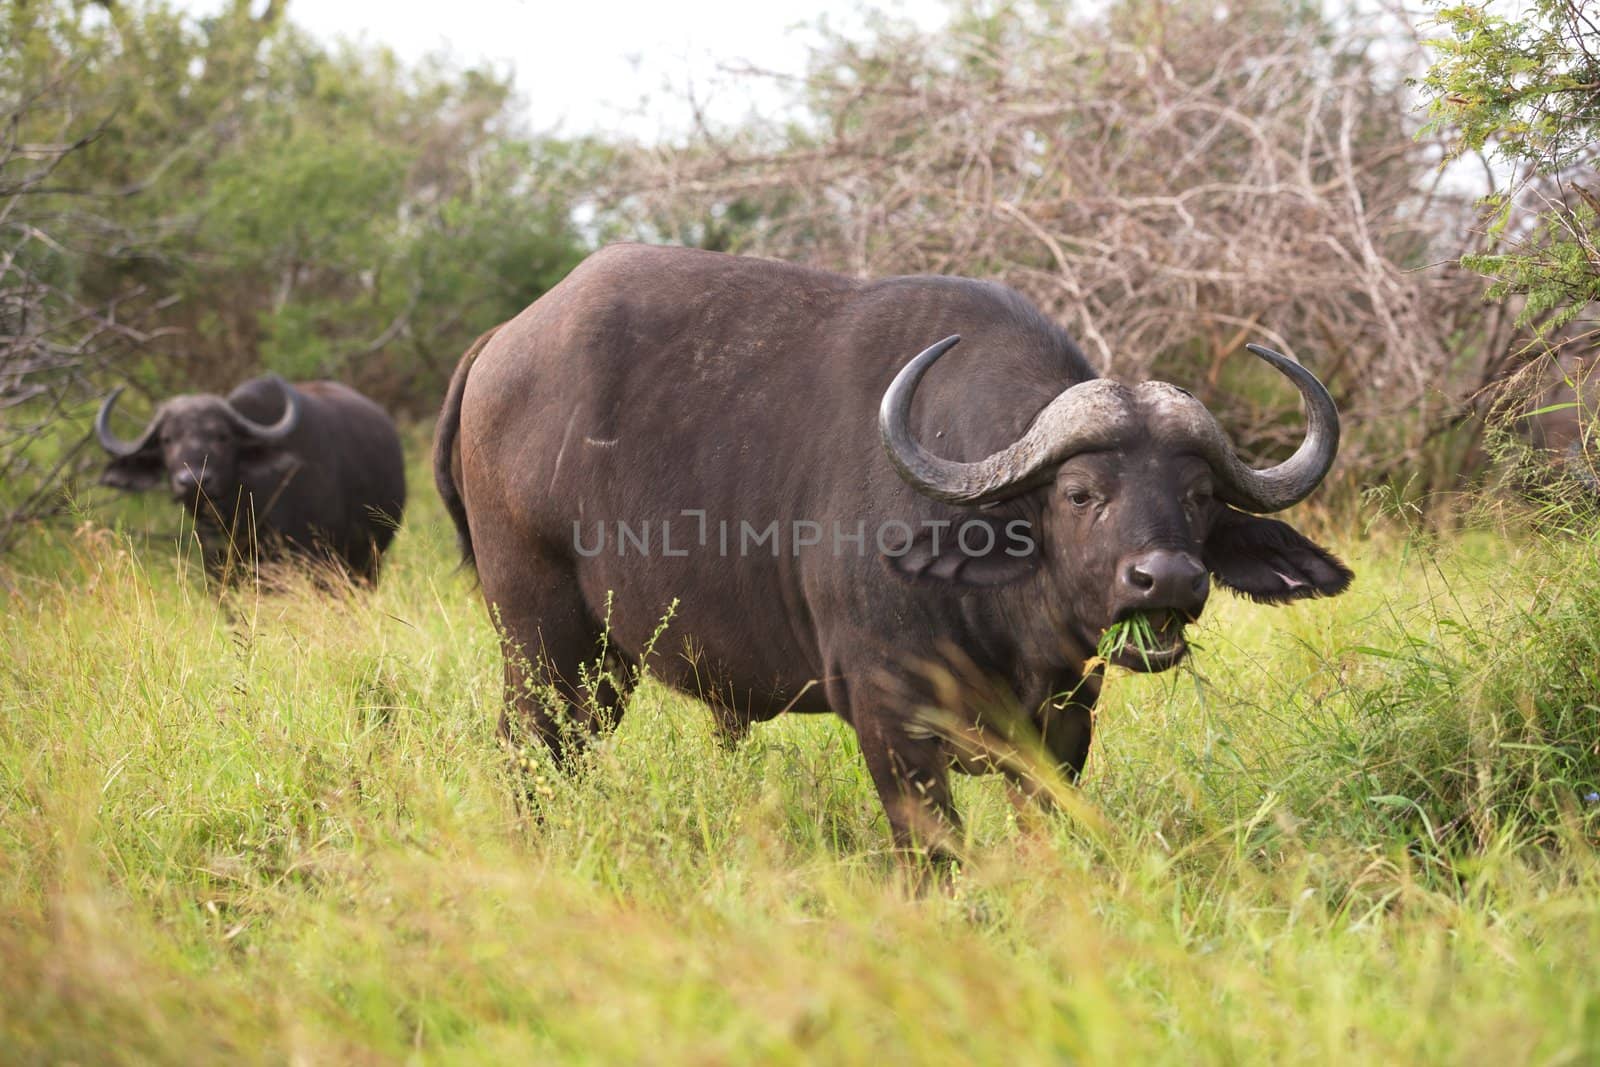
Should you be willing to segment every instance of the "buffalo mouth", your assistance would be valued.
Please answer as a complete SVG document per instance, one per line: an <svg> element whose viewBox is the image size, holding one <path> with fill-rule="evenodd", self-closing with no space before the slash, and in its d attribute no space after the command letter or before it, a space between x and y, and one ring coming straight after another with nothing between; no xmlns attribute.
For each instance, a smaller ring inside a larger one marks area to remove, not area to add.
<svg viewBox="0 0 1600 1067"><path fill-rule="evenodd" d="M1189 620L1177 611L1134 612L1125 615L1101 634L1096 653L1107 662L1132 671L1153 673L1168 670L1180 662L1188 650L1183 630Z"/></svg>

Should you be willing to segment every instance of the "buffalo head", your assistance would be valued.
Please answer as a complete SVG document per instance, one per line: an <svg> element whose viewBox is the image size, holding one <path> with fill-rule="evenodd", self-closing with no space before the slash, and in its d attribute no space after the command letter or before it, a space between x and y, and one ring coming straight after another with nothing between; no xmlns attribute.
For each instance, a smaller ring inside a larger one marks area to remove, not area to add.
<svg viewBox="0 0 1600 1067"><path fill-rule="evenodd" d="M296 391L274 376L271 380L283 394L283 412L274 423L258 423L235 408L226 398L208 394L181 395L163 402L138 438L130 442L120 439L109 428L110 415L121 391L120 387L104 400L94 424L100 444L113 457L100 477L101 484L127 490L148 490L166 484L173 496L198 513L202 501L221 503L234 495L246 465L274 463L276 448L293 433L300 419L300 402Z"/></svg>
<svg viewBox="0 0 1600 1067"><path fill-rule="evenodd" d="M970 539L966 544L947 536L943 548L922 538L889 563L910 579L991 585L1031 578L1040 583L1038 610L1078 656L1091 654L1108 627L1137 615L1150 621L1157 647L1125 650L1114 661L1137 670L1165 670L1185 655L1184 625L1200 616L1213 580L1262 603L1276 603L1343 592L1353 575L1337 558L1287 525L1259 514L1280 511L1308 497L1329 470L1337 450L1340 428L1336 407L1324 386L1296 361L1257 345L1248 348L1295 383L1306 405L1309 432L1293 456L1270 469L1253 470L1238 457L1209 411L1188 391L1158 380L1131 386L1096 378L1068 387L1040 412L1019 440L984 459L968 463L939 458L922 446L910 431L911 403L919 381L931 365L960 340L953 336L926 349L901 370L881 400L880 429L888 455L905 482L927 497L974 511L974 521L1026 520L1033 550L1011 554L1007 538ZM974 557L967 548L984 543L990 551Z"/></svg>

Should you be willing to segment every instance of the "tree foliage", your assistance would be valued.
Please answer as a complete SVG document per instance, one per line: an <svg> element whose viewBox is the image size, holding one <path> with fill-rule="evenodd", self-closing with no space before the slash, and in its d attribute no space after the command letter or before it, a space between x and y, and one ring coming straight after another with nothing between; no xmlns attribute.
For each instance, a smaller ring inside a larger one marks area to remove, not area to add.
<svg viewBox="0 0 1600 1067"><path fill-rule="evenodd" d="M1600 296L1600 188L1593 179L1600 146L1600 17L1582 0L1535 0L1507 16L1483 4L1441 4L1436 15L1442 34L1430 42L1435 60L1421 81L1435 127L1452 135L1454 152L1484 152L1499 162L1505 178L1483 201L1487 246L1462 257L1463 265L1490 280L1485 296L1515 306L1518 321L1532 328L1535 337L1515 352L1494 395L1495 421L1505 427L1494 448L1519 486L1554 487L1557 499L1592 499L1600 470L1596 414L1600 407L1600 350L1589 310Z"/></svg>
<svg viewBox="0 0 1600 1067"><path fill-rule="evenodd" d="M1221 5L1204 0L1065 5L1019 1L959 7L949 28L932 34L883 20L866 39L837 39L819 54L799 91L809 117L786 128L702 133L676 151L648 153L620 200L644 228L697 244L708 236L742 250L810 262L862 276L930 272L996 278L1017 287L1070 329L1104 371L1132 377L1153 373L1193 387L1250 446L1267 452L1297 432L1298 407L1238 352L1251 339L1293 352L1327 380L1350 418L1342 470L1357 479L1402 478L1434 461L1442 431L1459 419L1507 325L1477 300L1475 279L1451 265L1473 216L1469 199L1431 180L1438 144L1416 138L1417 120L1396 61L1376 47L1378 28L1328 21L1318 5L1247 0ZM730 240L727 222L749 218Z"/></svg>
<svg viewBox="0 0 1600 1067"><path fill-rule="evenodd" d="M1442 4L1436 15L1443 34L1430 42L1435 59L1422 81L1436 128L1453 133L1456 151L1489 151L1510 168L1510 180L1486 199L1495 247L1466 257L1464 264L1493 280L1487 294L1494 299L1521 296L1521 319L1537 325L1545 336L1566 326L1600 295L1600 190L1592 179L1600 141L1600 15L1580 0L1536 0L1512 17L1496 13L1486 4Z"/></svg>
<svg viewBox="0 0 1600 1067"><path fill-rule="evenodd" d="M177 390L224 390L265 369L293 378L336 377L349 381L401 413L431 412L456 359L477 332L518 312L580 259L585 246L572 221L572 203L596 149L533 136L521 126L510 78L492 70L403 64L387 51L320 44L296 28L279 5L234 0L213 17L198 19L159 0L90 5L64 0L0 3L0 103L6 121L0 161L0 267L6 270L0 389L13 405L0 433L0 469L12 476L5 509L28 514L56 499L52 488L78 464L58 462L86 428L85 407L116 378L129 379L150 396ZM26 278L27 308L19 311L13 278ZM41 331L63 356L42 360Z"/></svg>

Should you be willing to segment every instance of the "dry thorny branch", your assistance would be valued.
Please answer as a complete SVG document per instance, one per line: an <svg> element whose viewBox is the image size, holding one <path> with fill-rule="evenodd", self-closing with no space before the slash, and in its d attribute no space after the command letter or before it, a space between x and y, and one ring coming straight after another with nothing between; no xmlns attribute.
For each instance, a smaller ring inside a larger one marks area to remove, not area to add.
<svg viewBox="0 0 1600 1067"><path fill-rule="evenodd" d="M29 107L38 107L64 83L58 80L33 93L6 102L6 124L0 135L0 489L0 552L10 545L22 523L56 511L62 504L60 489L88 463L87 438L68 429L81 427L83 422L63 417L89 399L109 366L152 338L127 320L125 309L139 303L142 293L136 289L90 305L60 277L64 241L84 222L83 217L53 201L48 181L63 160L91 143L104 127L42 143L21 140L22 116Z"/></svg>
<svg viewBox="0 0 1600 1067"><path fill-rule="evenodd" d="M868 276L934 271L995 278L1021 289L1074 335L1103 370L1126 378L1158 373L1194 388L1250 447L1270 447L1294 436L1292 399L1240 385L1269 379L1232 376L1243 341L1260 340L1293 353L1322 375L1339 398L1350 428L1342 469L1361 480L1422 468L1423 446L1463 420L1515 329L1508 315L1481 300L1482 282L1454 265L1475 219L1470 193L1439 177L1437 144L1420 138L1402 79L1415 40L1388 39L1381 63L1353 30L1332 41L1321 23L1296 24L1281 5L1246 4L1227 14L1208 5L1171 5L1164 24L1129 27L1039 15L1005 30L929 36L887 31L871 49L841 43L803 85L817 122L807 141L774 148L749 130L721 136L703 129L689 146L641 154L616 197L644 225L669 238L704 244L741 213L757 221L730 236L736 250L807 262Z"/></svg>

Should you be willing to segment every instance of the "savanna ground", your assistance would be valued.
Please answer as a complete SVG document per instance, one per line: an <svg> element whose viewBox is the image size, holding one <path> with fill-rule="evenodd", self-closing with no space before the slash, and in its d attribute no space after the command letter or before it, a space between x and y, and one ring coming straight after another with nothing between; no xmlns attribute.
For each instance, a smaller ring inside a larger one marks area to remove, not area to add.
<svg viewBox="0 0 1600 1067"><path fill-rule="evenodd" d="M958 783L970 833L965 862L947 889L909 892L852 736L838 720L796 718L759 727L736 749L718 744L703 706L647 684L617 732L576 775L534 778L531 812L495 738L500 664L492 630L424 470L422 438L412 445L412 510L373 594L240 593L218 608L163 503L86 498L79 525L42 530L0 566L0 1055L9 1062L397 1061L822 1062L1592 1062L1600 1052L1600 802L1600 564L1594 535L1491 528L1439 540L1370 505L1321 531L1358 569L1355 590L1340 599L1272 611L1218 594L1197 632L1194 667L1156 678L1117 674L1108 686L1087 776L1066 813L1019 816L995 778Z"/></svg>

